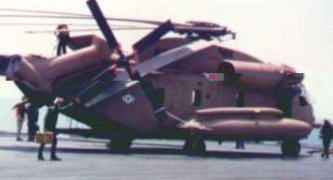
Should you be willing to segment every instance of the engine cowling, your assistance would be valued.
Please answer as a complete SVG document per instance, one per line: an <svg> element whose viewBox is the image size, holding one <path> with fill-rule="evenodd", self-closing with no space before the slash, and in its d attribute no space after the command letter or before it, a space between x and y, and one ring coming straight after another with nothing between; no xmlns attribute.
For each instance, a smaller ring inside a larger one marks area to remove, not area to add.
<svg viewBox="0 0 333 180"><path fill-rule="evenodd" d="M303 73L298 73L292 68L288 66L284 65L278 65L267 63L248 62L231 60L226 60L220 64L218 70L220 73L224 73L225 77L225 82L230 84L248 87L259 88L273 88L279 85L291 85L301 83L303 79Z"/></svg>

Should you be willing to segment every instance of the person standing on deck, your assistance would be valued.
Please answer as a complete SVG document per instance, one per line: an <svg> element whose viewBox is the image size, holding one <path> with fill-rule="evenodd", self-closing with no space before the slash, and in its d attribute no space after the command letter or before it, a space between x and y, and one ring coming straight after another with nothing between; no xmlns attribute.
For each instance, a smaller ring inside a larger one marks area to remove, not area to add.
<svg viewBox="0 0 333 180"><path fill-rule="evenodd" d="M320 131L320 137L322 138L323 144L323 150L322 157L325 158L329 158L329 153L330 155L329 149L331 141L333 137L333 129L331 123L326 119L325 118L324 123Z"/></svg>
<svg viewBox="0 0 333 180"><path fill-rule="evenodd" d="M51 132L53 136L53 138L51 144L51 148L50 159L53 161L57 161L62 160L56 156L57 136L57 130L56 128L59 111L60 107L64 104L64 99L59 97L56 98L55 99L53 105L49 106L45 117L44 124L44 132ZM41 142L40 145L38 152L38 160L44 160L43 151L44 151L45 143L46 142Z"/></svg>
<svg viewBox="0 0 333 180"><path fill-rule="evenodd" d="M22 133L22 129L25 117L25 103L27 103L27 99L24 97L22 97L22 101L14 105L14 107L12 108L14 111L17 122L17 126L16 141L22 141L22 136L21 138Z"/></svg>
<svg viewBox="0 0 333 180"><path fill-rule="evenodd" d="M34 141L36 133L39 129L38 122L39 113L38 108L36 105L31 102L27 102L26 105L26 110L28 122L28 141Z"/></svg>

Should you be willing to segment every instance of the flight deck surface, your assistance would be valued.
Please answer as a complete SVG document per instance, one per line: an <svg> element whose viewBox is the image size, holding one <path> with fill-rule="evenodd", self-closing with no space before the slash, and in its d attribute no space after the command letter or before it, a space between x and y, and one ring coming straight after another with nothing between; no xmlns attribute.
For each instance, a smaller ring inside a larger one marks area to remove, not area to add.
<svg viewBox="0 0 333 180"><path fill-rule="evenodd" d="M253 144L246 144L246 150L236 150L233 143L223 143L220 147L217 143L211 142L207 143L208 152L203 156L194 156L186 155L181 149L182 141L135 141L131 150L127 154L109 151L104 144L108 141L91 139L71 138L59 138L59 155L63 161L51 162L49 159L49 151L47 150L44 155L46 160L43 162L37 160L37 151L38 145L31 142L16 142L13 135L0 134L0 179L78 179L82 180L87 179L177 179L263 179L325 179L329 180L333 179L333 159L323 160L318 153L311 155L306 152L314 150L310 148L303 148L300 157L296 158L286 158L281 155L279 146L275 145Z"/></svg>

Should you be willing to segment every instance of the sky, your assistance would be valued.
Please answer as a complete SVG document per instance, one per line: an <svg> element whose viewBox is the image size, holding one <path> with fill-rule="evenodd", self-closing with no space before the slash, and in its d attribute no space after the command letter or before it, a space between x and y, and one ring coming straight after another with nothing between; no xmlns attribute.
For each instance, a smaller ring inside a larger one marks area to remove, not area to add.
<svg viewBox="0 0 333 180"><path fill-rule="evenodd" d="M323 118L333 118L331 107L333 83L332 65L333 49L333 1L329 0L214 0L197 1L191 0L170 0L166 1L146 0L98 0L102 9L107 16L116 17L139 18L165 21L169 19L176 22L183 22L189 20L201 20L215 22L228 27L237 33L237 40L224 42L222 44L241 50L268 62L289 64L306 75L304 82L311 96L319 122ZM26 30L53 30L53 27L7 27L0 24L0 54L12 54L16 53L23 54L34 53L49 56L53 55L53 50L55 39L52 34L26 34ZM84 0L73 0L69 1L63 0L0 0L0 8L18 8L83 13L90 14ZM18 98L22 95L13 84L0 78L0 98ZM116 32L117 37L125 49L147 32L134 32ZM25 22L60 23L58 20L38 20L20 19L0 18L0 23L9 22ZM92 21L80 21L80 23L95 23ZM69 23L74 22L66 20L61 23Z"/></svg>

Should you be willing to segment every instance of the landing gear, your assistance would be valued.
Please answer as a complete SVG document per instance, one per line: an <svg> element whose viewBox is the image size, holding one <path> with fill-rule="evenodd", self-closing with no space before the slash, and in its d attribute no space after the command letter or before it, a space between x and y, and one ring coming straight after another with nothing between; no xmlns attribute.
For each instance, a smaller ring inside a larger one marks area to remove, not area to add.
<svg viewBox="0 0 333 180"><path fill-rule="evenodd" d="M201 154L206 152L206 146L204 141L202 137L200 136L189 136L191 137L187 138L184 144L183 149L184 150L189 153L194 154Z"/></svg>
<svg viewBox="0 0 333 180"><path fill-rule="evenodd" d="M300 143L296 140L285 140L281 145L281 151L284 156L292 157L296 157L299 156L300 150L301 150Z"/></svg>
<svg viewBox="0 0 333 180"><path fill-rule="evenodd" d="M122 151L124 152L129 150L131 146L133 139L127 138L115 138L117 139L112 139L106 146L112 150L118 151Z"/></svg>

